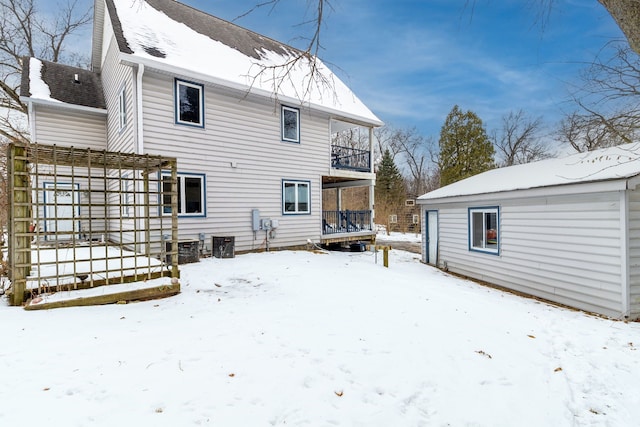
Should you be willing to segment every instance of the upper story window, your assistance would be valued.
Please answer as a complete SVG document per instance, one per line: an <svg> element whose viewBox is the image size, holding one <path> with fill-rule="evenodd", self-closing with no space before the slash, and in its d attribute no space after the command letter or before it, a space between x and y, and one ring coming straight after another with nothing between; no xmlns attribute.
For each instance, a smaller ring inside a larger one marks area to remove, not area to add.
<svg viewBox="0 0 640 427"><path fill-rule="evenodd" d="M469 208L469 250L480 251L495 254L499 253L499 207L484 207L482 208Z"/></svg>
<svg viewBox="0 0 640 427"><path fill-rule="evenodd" d="M126 96L125 87L123 86L119 94L118 100L119 104L119 131L125 128L127 124Z"/></svg>
<svg viewBox="0 0 640 427"><path fill-rule="evenodd" d="M175 81L175 117L176 123L200 127L204 127L204 87L199 84L184 81L177 79Z"/></svg>
<svg viewBox="0 0 640 427"><path fill-rule="evenodd" d="M285 106L282 106L281 116L282 134L282 139L283 141L300 143L300 113L299 109L289 107Z"/></svg>
<svg viewBox="0 0 640 427"><path fill-rule="evenodd" d="M306 214L310 213L310 181L291 181L283 180L283 214Z"/></svg>
<svg viewBox="0 0 640 427"><path fill-rule="evenodd" d="M205 174L178 173L177 180L177 194L178 216L205 216ZM171 180L169 174L163 174L162 181L163 214L171 214Z"/></svg>

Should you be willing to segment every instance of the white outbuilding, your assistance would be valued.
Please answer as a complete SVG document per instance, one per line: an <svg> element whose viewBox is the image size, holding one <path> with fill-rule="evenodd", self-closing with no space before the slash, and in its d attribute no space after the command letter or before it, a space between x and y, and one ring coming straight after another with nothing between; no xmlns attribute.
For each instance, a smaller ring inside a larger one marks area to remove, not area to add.
<svg viewBox="0 0 640 427"><path fill-rule="evenodd" d="M491 170L427 193L417 199L421 207L423 243L422 258L424 262L458 274L566 305L620 319L640 319L640 188L640 142L570 156Z"/></svg>

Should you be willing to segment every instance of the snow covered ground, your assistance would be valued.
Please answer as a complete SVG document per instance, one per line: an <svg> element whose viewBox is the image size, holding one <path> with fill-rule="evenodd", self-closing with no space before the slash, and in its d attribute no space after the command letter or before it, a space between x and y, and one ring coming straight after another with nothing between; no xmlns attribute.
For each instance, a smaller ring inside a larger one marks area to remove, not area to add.
<svg viewBox="0 0 640 427"><path fill-rule="evenodd" d="M128 304L29 312L0 304L0 426L280 426L632 426L640 421L640 324L607 320L509 294L456 278L418 262L419 255L392 250L388 270L369 252L277 252L242 255L232 259L208 259L182 266L182 294L168 299Z"/></svg>

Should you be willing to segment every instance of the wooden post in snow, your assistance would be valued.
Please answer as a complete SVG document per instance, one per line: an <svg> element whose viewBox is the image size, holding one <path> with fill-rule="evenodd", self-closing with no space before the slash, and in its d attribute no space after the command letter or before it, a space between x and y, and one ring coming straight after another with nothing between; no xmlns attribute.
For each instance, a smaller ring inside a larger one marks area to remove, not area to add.
<svg viewBox="0 0 640 427"><path fill-rule="evenodd" d="M24 146L17 146L11 143L8 147L7 159L8 193L8 232L9 240L8 244L9 272L12 283L12 291L10 301L10 305L23 305L26 287L26 280L31 268L31 239L29 226L31 221L30 204L29 171L26 156L26 150Z"/></svg>

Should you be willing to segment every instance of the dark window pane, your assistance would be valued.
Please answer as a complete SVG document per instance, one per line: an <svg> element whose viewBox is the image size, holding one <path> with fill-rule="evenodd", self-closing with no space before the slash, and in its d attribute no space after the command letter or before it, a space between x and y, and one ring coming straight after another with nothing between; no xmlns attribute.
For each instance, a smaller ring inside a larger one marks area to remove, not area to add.
<svg viewBox="0 0 640 427"><path fill-rule="evenodd" d="M186 213L202 213L202 180L199 178L187 177L184 178L185 182L185 193Z"/></svg>
<svg viewBox="0 0 640 427"><path fill-rule="evenodd" d="M472 212L472 246L475 247L479 247L479 248L483 247L483 236L484 232L483 227L483 216L482 212Z"/></svg>
<svg viewBox="0 0 640 427"><path fill-rule="evenodd" d="M201 95L201 91L199 88L183 85L179 85L179 120L183 122L187 122L196 124L200 124L201 116L200 111L201 107L200 103Z"/></svg>
<svg viewBox="0 0 640 427"><path fill-rule="evenodd" d="M298 212L309 212L309 193L307 184L299 183L298 186Z"/></svg>
<svg viewBox="0 0 640 427"><path fill-rule="evenodd" d="M287 140L298 141L298 114L296 110L283 109L283 138Z"/></svg>
<svg viewBox="0 0 640 427"><path fill-rule="evenodd" d="M284 212L295 212L296 208L295 203L295 196L296 198L295 189L295 183L284 183Z"/></svg>

